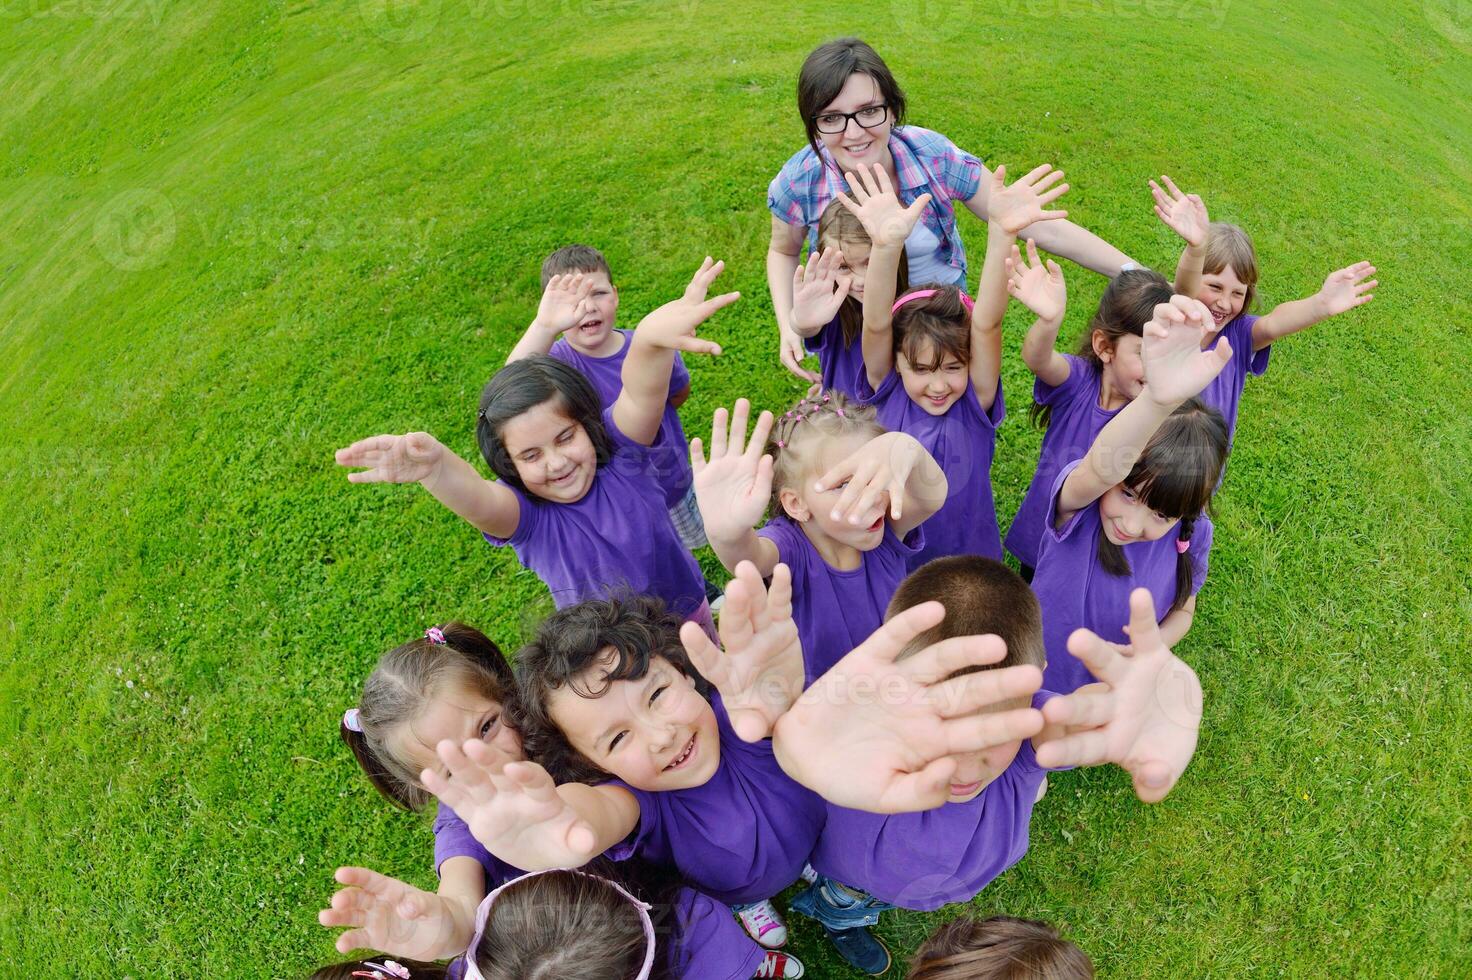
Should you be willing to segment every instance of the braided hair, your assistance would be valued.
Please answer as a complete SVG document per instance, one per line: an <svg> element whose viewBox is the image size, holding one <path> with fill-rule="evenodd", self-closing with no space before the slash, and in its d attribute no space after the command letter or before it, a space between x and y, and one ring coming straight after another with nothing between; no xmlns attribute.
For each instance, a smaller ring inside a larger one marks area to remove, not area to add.
<svg viewBox="0 0 1472 980"><path fill-rule="evenodd" d="M877 437L887 431L877 422L875 407L857 404L836 390L826 390L800 400L789 410L777 418L769 437L767 451L773 458L773 481L769 513L773 518L785 513L780 497L782 490L799 487L813 465L818 437L832 438L855 434Z"/></svg>

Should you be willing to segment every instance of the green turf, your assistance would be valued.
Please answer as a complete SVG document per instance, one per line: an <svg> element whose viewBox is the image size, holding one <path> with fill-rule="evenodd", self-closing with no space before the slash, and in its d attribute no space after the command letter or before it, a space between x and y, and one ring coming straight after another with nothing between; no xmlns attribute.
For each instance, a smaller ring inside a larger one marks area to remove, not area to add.
<svg viewBox="0 0 1472 980"><path fill-rule="evenodd" d="M801 387L779 367L764 274L766 182L803 140L792 97L798 64L815 43L852 31L876 44L909 92L913 122L942 131L992 164L1065 166L1071 215L1148 264L1171 268L1176 244L1150 214L1146 178L1166 170L1256 237L1265 306L1315 290L1329 270L1368 257L1380 267L1375 304L1278 345L1269 375L1248 385L1198 622L1179 650L1200 672L1208 700L1203 742L1186 779L1165 805L1141 806L1117 770L1060 775L1036 812L1029 856L976 899L976 909L1058 920L1109 976L1456 975L1472 972L1469 709L1472 525L1472 308L1465 278L1472 265L1472 18L1453 0L1374 9L1319 3L1076 0L852 5L839 22L804 4L360 0L348 3L0 0L0 796L0 951L29 976L294 976L334 954L316 919L338 863L362 863L430 884L428 827L380 803L336 739L336 721L379 652L437 621L463 617L511 648L548 605L539 583L415 488L350 487L331 451L362 435L424 427L473 458L473 401L534 309L540 258L573 239L603 247L622 289L624 325L675 293L706 252L725 258L745 299L711 325L727 354L691 364L695 391L681 413L693 433L737 394L780 407ZM1008 316L1007 421L992 476L1004 515L1021 499L1040 439L1024 418L1031 383L1016 353L1027 318ZM1068 265L1071 343L1104 282ZM847 977L808 923L793 923L812 977ZM908 951L941 915L888 915L880 933ZM962 222L976 259L981 225Z"/></svg>

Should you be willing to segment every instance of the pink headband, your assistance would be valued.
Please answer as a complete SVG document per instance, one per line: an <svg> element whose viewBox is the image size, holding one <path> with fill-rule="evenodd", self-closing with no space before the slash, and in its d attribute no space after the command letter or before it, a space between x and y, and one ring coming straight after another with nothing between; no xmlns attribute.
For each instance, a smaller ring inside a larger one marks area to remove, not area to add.
<svg viewBox="0 0 1472 980"><path fill-rule="evenodd" d="M644 961L635 980L648 980L651 972L656 946L653 923L649 915L650 905L642 902L616 883L592 874L572 869L546 869L541 871L532 872L506 882L488 893L477 909L474 934L465 957L465 980L486 980L475 963L474 954L483 937L491 906L498 895L508 886L551 871L570 870L574 873L605 882L630 901L638 911L647 943Z"/></svg>
<svg viewBox="0 0 1472 980"><path fill-rule="evenodd" d="M926 298L936 295L940 290L932 288L912 291L899 298L893 305L891 311L892 315L908 302ZM974 308L974 301L962 288L959 292L961 302L969 314Z"/></svg>

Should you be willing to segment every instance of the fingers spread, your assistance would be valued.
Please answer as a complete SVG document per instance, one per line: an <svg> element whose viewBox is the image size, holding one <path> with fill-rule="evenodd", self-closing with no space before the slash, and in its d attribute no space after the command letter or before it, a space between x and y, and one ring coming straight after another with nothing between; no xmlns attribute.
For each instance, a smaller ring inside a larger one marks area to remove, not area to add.
<svg viewBox="0 0 1472 980"><path fill-rule="evenodd" d="M1042 730L1044 722L1041 712L1029 707L1005 711L973 714L946 720L943 725L947 753L963 754L981 751L1033 736Z"/></svg>

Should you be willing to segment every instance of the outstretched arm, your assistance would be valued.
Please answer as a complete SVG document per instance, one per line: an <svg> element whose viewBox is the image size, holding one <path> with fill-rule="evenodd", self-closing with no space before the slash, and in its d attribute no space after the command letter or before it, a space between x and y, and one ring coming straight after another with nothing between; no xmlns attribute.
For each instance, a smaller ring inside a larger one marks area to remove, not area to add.
<svg viewBox="0 0 1472 980"><path fill-rule="evenodd" d="M741 562L752 562L763 577L770 576L779 559L777 545L755 533L754 527L761 519L771 495L773 459L763 453L774 420L770 412L761 413L748 443L745 436L751 403L739 398L729 422L725 407L715 410L708 463L699 437L691 441L690 454L696 498L708 540L725 567L733 573Z"/></svg>
<svg viewBox="0 0 1472 980"><path fill-rule="evenodd" d="M329 907L318 914L322 926L348 928L336 939L336 949L345 955L355 949L370 949L397 956L423 960L445 959L463 953L473 934L474 912L485 892L483 871L474 859L462 858L448 860L442 870L448 874L452 864L461 861L471 863L480 894L471 889L462 895L446 894L444 884L439 895L426 892L402 881L361 867L339 867L334 879L345 886L333 894Z"/></svg>
<svg viewBox="0 0 1472 980"><path fill-rule="evenodd" d="M336 452L336 461L340 466L366 468L347 476L352 483L388 482L393 483L418 482L440 502L478 529L495 537L510 538L519 524L519 503L514 493L502 484L484 479L470 464L447 449L428 433L414 432L403 435L381 435L362 440Z"/></svg>
<svg viewBox="0 0 1472 980"><path fill-rule="evenodd" d="M1309 297L1281 304L1255 322L1252 329L1253 351L1258 351L1280 339L1373 300L1372 290L1378 286L1378 280L1373 279L1376 269L1370 262L1362 261L1329 274L1319 292Z"/></svg>
<svg viewBox="0 0 1472 980"><path fill-rule="evenodd" d="M1174 287L1175 294L1196 297L1199 291L1209 230L1209 217L1203 201L1198 195L1182 193L1168 175L1162 175L1163 188L1152 179L1149 183L1154 201L1154 212L1161 222L1180 236L1186 245L1177 266Z"/></svg>
<svg viewBox="0 0 1472 980"><path fill-rule="evenodd" d="M801 266L801 251L806 232L803 226L789 224L773 215L771 237L767 254L767 274L775 318L778 324L780 361L787 370L802 380L811 383L820 381L820 376L804 367L802 363L807 356L801 339L793 330L790 323L790 312L794 300L792 283L794 270Z"/></svg>
<svg viewBox="0 0 1472 980"><path fill-rule="evenodd" d="M622 371L622 389L612 408L614 422L625 436L642 445L650 445L657 436L669 396L669 384L676 351L717 355L722 351L718 344L695 336L695 329L718 310L736 301L740 294L733 292L706 299L711 282L724 270L724 264L707 256L680 299L667 303L645 316L634 331Z"/></svg>
<svg viewBox="0 0 1472 980"><path fill-rule="evenodd" d="M594 282L580 273L552 276L544 290L536 316L508 357L507 364L532 355L548 353L560 335L578 324L590 311L589 298Z"/></svg>
<svg viewBox="0 0 1472 980"><path fill-rule="evenodd" d="M1060 220L1040 223L1021 230L1020 236L1035 241L1043 249L1111 278L1117 274L1130 257L1092 233L1068 220ZM964 204L979 220L988 221L988 200L991 186L989 171L979 184L977 193Z"/></svg>
<svg viewBox="0 0 1472 980"><path fill-rule="evenodd" d="M1061 269L1055 261L1048 259L1045 267L1039 256L1035 243L1029 239L1027 243L1027 259L1023 258L1017 246L1013 245L1007 263L1009 293L1029 308L1037 317L1024 339L1022 350L1023 360L1038 379L1052 387L1057 387L1067 381L1070 371L1069 361L1055 348L1066 305L1066 286Z"/></svg>

